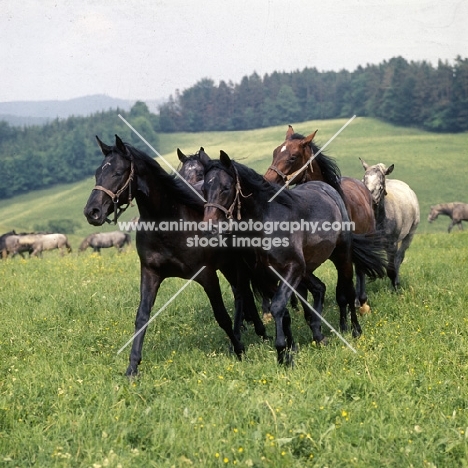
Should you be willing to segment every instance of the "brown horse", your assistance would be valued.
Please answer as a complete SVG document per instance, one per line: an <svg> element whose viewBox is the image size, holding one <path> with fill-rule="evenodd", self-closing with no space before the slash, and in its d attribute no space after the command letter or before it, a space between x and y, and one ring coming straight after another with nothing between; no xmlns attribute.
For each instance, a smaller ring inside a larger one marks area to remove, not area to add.
<svg viewBox="0 0 468 468"><path fill-rule="evenodd" d="M341 177L340 171L334 160L322 153L320 149L313 141L317 131L306 137L295 132L290 124L284 142L274 150L272 163L263 177L269 181L284 184L300 184L310 181L322 181L327 183L337 190L343 198L350 219L354 224L354 230L356 234L370 234L375 232L375 218L372 206L371 194L362 181L348 177ZM356 267L356 292L357 296L356 305L360 306L360 314L368 313L370 309L367 303L367 296L365 286L365 274ZM308 161L310 163L304 167Z"/></svg>
<svg viewBox="0 0 468 468"><path fill-rule="evenodd" d="M462 221L468 221L468 204L463 203L459 202L452 202L450 203L443 203L432 206L428 218L429 223L432 223L440 214L449 216L452 221L448 227L448 232L450 233L454 226L458 225L459 229L463 231Z"/></svg>

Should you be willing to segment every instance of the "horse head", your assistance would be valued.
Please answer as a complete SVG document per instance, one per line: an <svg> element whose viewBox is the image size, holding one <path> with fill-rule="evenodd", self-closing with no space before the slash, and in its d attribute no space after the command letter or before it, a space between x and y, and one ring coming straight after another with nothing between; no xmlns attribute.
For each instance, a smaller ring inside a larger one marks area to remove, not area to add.
<svg viewBox="0 0 468 468"><path fill-rule="evenodd" d="M129 147L116 135L116 141L114 146L109 146L105 144L97 137L96 138L99 146L104 156L104 160L97 169L95 175L96 184L84 209L84 213L89 223L98 226L102 225L105 221L110 222L107 217L114 211L114 223L116 222L119 215L127 208L122 205L130 205L136 189L146 189L137 185L134 169L134 164L133 155Z"/></svg>
<svg viewBox="0 0 468 468"><path fill-rule="evenodd" d="M313 155L312 142L318 130L305 137L301 135L294 133L293 127L289 125L285 141L274 150L272 163L267 170L264 177L267 181L277 183L300 183L309 169L308 167L303 167ZM311 173L313 173L315 168L314 161L312 161Z"/></svg>
<svg viewBox="0 0 468 468"><path fill-rule="evenodd" d="M428 222L431 223L435 220L436 220L439 214L439 211L435 208L437 207L431 206L430 208L430 212L428 216Z"/></svg>
<svg viewBox="0 0 468 468"><path fill-rule="evenodd" d="M211 159L205 152L202 146L199 151L193 155L187 156L177 147L177 152L178 158L182 165L179 170L179 175L183 178L190 184L200 190L203 184L205 167Z"/></svg>
<svg viewBox="0 0 468 468"><path fill-rule="evenodd" d="M363 160L359 158L365 171L363 182L366 186L371 194L374 205L379 205L379 204L387 193L386 190L386 186L385 177L393 172L394 164L393 164L387 168L383 163L379 163L375 165L371 166Z"/></svg>

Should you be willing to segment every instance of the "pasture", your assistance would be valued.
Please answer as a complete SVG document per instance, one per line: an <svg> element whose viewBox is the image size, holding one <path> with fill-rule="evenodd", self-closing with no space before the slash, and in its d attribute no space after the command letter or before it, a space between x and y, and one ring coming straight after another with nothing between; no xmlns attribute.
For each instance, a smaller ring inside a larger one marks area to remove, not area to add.
<svg viewBox="0 0 468 468"><path fill-rule="evenodd" d="M346 335L358 353L353 352L323 327L331 342L327 347L317 348L301 313L293 311L293 331L300 348L294 369L277 366L274 342L261 342L250 326L242 338L248 349L241 363L229 351L226 335L216 324L204 292L193 282L151 324L146 335L140 379L128 380L123 375L128 363L129 347L116 354L131 337L139 295L139 263L134 247L119 254L112 248L99 255L88 252L76 254L78 244L86 234L116 227L94 228L85 223L82 211L94 182L90 180L24 195L3 202L0 208L0 230L31 230L35 222L63 217L78 220L82 224L70 238L75 252L61 258L58 252L45 253L43 259L8 259L0 262L0 466L127 467L241 466L252 467L358 467L393 466L438 467L468 466L468 395L467 299L468 232L446 233L449 218L441 218L431 225L426 221L430 205L443 201L465 201L466 177L458 168L467 155L467 135L430 134L412 129L401 129L369 119L357 119L325 151L335 157L344 175L361 178L363 173L358 156L370 163L396 164L392 177L403 179L416 191L421 207L421 223L401 269L401 291L392 294L389 280L378 280L367 287L373 313L360 319L364 335L357 341ZM177 166L176 146L188 154L203 146L212 157L218 157L220 148L263 173L270 164L272 149L284 140L285 126L247 132L161 135L161 153ZM327 286L324 311L327 319L338 328L338 309L334 300L335 270L328 261L317 273ZM307 134L319 127L317 144L324 144L345 122L344 120L295 124L295 131ZM158 310L186 281L173 278L162 285L153 310ZM222 282L223 296L230 313L233 309L232 293L226 281ZM122 219L129 219L138 213L131 208ZM269 323L269 334L274 336L274 326Z"/></svg>
<svg viewBox="0 0 468 468"><path fill-rule="evenodd" d="M148 327L140 378L129 382L124 376L129 350L116 354L132 335L139 286L138 263L134 248L122 254L110 250L101 256L89 252L61 257L55 252L42 259L2 261L0 272L2 291L0 302L1 337L0 390L0 465L5 466L204 466L388 466L464 466L468 463L467 344L467 233L417 235L402 267L402 292L391 293L388 279L369 284L369 294L374 313L361 319L364 335L357 341L346 335L358 352L354 354L333 335L327 347L317 349L301 314L293 311L293 329L300 348L294 369L278 367L273 343L261 343L250 327L243 337L248 350L242 363L229 353L227 338L216 324L201 288L194 282ZM328 286L325 307L326 318L337 328L338 314L334 299L334 270L328 261L319 274ZM156 310L185 282L175 278L164 283L156 302ZM233 307L230 288L223 282L223 295L231 312Z"/></svg>

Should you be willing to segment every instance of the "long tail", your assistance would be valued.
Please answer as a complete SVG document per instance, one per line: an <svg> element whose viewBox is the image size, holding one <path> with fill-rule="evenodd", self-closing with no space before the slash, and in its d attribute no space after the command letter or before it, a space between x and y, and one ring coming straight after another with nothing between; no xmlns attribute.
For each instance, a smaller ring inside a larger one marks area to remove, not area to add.
<svg viewBox="0 0 468 468"><path fill-rule="evenodd" d="M370 279L383 278L386 276L387 260L384 238L381 233L374 233L370 234L352 234L352 258L356 268L364 272Z"/></svg>

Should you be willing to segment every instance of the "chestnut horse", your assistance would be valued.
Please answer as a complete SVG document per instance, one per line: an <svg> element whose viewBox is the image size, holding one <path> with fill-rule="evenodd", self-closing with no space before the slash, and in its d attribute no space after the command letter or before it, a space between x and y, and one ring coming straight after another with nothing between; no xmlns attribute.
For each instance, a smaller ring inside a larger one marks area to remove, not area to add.
<svg viewBox="0 0 468 468"><path fill-rule="evenodd" d="M371 194L362 181L348 177L341 177L340 171L333 159L322 153L320 149L313 141L317 131L306 137L295 132L290 124L284 142L274 150L272 163L267 170L264 177L267 181L285 184L293 183L298 185L310 181L322 181L327 183L337 190L343 198L350 219L354 224L354 233L359 234L370 234L375 232L375 218L372 206ZM356 305L360 306L359 310L361 314L368 313L370 309L367 303L367 295L365 285L365 273L356 267ZM303 167L309 161L307 167Z"/></svg>

